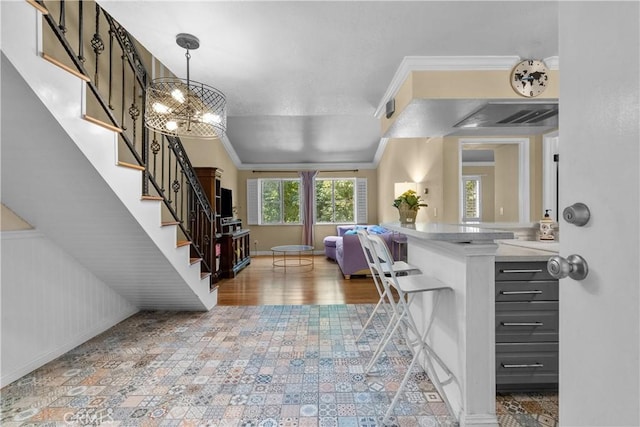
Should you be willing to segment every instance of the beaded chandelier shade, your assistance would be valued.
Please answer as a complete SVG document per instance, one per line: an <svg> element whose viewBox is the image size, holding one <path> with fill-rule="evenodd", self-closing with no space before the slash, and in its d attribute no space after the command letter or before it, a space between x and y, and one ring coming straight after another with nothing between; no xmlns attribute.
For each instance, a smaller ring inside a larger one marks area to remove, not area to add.
<svg viewBox="0 0 640 427"><path fill-rule="evenodd" d="M199 46L199 40L194 36L187 34L178 34L176 41L178 45L186 49L187 69L187 78L159 78L152 81L146 92L145 109L145 123L148 128L167 135L175 136L207 139L220 138L226 131L226 99L223 93L208 85L190 80L189 71L190 50L196 50Z"/></svg>

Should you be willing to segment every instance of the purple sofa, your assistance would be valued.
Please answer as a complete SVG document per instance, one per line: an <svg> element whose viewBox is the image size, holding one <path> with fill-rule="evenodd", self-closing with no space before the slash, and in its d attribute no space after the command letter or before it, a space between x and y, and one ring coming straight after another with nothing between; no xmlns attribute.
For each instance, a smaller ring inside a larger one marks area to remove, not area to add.
<svg viewBox="0 0 640 427"><path fill-rule="evenodd" d="M338 264L345 278L350 279L352 275L364 275L371 274L357 235L354 231L358 227L363 227L373 234L378 234L386 242L392 253L392 254L397 261L399 255L394 241L406 241L406 236L386 230L379 226L373 225L341 225L337 227L337 236L328 236L324 238L325 254L327 258L335 260Z"/></svg>

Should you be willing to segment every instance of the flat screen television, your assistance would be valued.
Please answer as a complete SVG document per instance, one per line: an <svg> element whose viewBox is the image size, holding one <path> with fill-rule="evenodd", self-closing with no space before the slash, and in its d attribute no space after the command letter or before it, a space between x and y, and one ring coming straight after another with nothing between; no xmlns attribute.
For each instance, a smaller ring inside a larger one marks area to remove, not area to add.
<svg viewBox="0 0 640 427"><path fill-rule="evenodd" d="M232 191L231 189L221 188L221 217L226 218L233 217L233 208Z"/></svg>

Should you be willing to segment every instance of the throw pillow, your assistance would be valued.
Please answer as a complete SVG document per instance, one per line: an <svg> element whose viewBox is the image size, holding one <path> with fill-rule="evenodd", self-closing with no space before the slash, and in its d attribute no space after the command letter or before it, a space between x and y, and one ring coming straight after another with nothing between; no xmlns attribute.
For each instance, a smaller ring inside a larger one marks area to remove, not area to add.
<svg viewBox="0 0 640 427"><path fill-rule="evenodd" d="M383 234L387 232L387 230L383 227L376 225L368 228L368 232L372 234Z"/></svg>

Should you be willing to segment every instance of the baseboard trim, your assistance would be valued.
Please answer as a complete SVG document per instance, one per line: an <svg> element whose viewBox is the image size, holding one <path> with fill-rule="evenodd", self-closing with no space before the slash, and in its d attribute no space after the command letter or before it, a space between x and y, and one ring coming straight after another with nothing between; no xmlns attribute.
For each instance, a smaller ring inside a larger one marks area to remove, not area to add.
<svg viewBox="0 0 640 427"><path fill-rule="evenodd" d="M488 414L483 414L467 415L461 414L459 423L460 427L499 427L499 424L496 415Z"/></svg>

